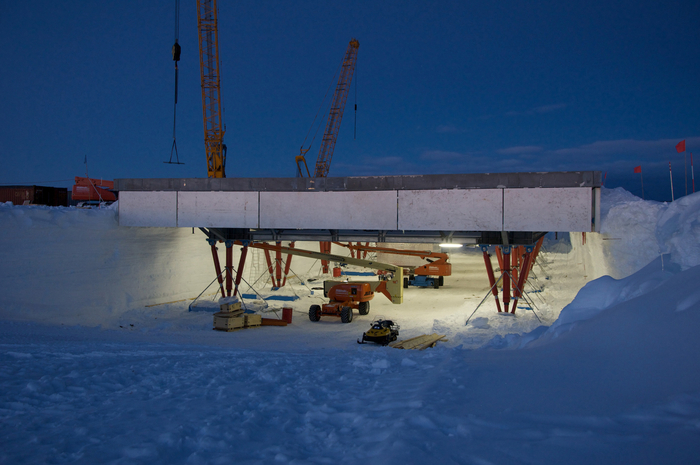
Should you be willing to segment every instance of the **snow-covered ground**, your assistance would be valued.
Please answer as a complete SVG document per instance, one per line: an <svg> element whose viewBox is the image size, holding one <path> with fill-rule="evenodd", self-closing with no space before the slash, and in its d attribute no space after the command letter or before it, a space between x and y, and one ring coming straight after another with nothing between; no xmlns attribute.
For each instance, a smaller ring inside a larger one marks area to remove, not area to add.
<svg viewBox="0 0 700 465"><path fill-rule="evenodd" d="M685 197L671 204L644 201L621 189L604 190L602 234L566 234L549 234L528 289L535 306L519 305L515 317L499 316L489 295L482 254L474 250L452 255L453 273L440 290L408 288L402 305L394 305L380 296L371 301L371 312L346 325L329 316L314 324L307 317L308 306L323 301L318 263L295 257L287 287L274 293L260 271L260 257L253 256L244 276L262 296L298 296L298 301L245 300L246 307L274 318L282 306L293 306L293 324L223 333L212 330L213 286L187 311L192 301L214 279L209 248L199 231L117 228L115 210L87 210L0 205L0 437L0 463L504 463L695 463L700 453L700 337L700 193ZM405 351L354 342L379 314L401 324L400 339L433 332L447 335L448 341L425 351Z"/></svg>

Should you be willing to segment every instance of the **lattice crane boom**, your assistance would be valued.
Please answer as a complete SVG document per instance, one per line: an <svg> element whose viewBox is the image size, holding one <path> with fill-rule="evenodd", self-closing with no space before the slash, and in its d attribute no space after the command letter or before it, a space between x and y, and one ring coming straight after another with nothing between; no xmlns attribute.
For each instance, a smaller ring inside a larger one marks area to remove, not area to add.
<svg viewBox="0 0 700 465"><path fill-rule="evenodd" d="M326 127L321 144L316 164L314 177L327 177L329 171L334 149L343 115L344 110L353 76L356 64L359 42L353 38L349 44L343 60L337 86L332 99L330 111Z"/></svg>
<svg viewBox="0 0 700 465"><path fill-rule="evenodd" d="M222 112L220 82L218 44L218 12L216 0L197 0L197 5L201 79L203 112L204 132L208 177L219 178L225 177L226 147L223 142L225 130L222 123Z"/></svg>

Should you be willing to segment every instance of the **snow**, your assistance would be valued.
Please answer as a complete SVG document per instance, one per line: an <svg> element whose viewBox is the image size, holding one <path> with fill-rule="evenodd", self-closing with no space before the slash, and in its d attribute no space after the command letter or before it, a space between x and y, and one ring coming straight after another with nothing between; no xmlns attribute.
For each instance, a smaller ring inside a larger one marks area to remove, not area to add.
<svg viewBox="0 0 700 465"><path fill-rule="evenodd" d="M698 366L700 315L700 193L667 204L642 200L618 188L603 191L601 234L549 233L528 288L533 307L521 301L514 317L498 316L486 279L482 255L476 249L452 254L453 274L441 289L406 288L403 305L394 305L381 296L371 301L371 312L346 325L329 316L314 324L306 315L309 305L323 301L319 263L294 257L287 287L273 292L255 253L246 267L245 280L265 297L299 297L295 301L244 299L245 308L275 318L285 305L294 308L291 326L263 327L227 333L212 331L215 285L204 291L214 278L210 249L199 231L117 227L115 209L88 210L0 204L0 387L0 463L184 463L445 463L484 464L695 463L700 450L700 372ZM436 332L449 339L426 351L406 351L354 342L379 314L401 324L400 339ZM245 283L243 293L254 293Z"/></svg>

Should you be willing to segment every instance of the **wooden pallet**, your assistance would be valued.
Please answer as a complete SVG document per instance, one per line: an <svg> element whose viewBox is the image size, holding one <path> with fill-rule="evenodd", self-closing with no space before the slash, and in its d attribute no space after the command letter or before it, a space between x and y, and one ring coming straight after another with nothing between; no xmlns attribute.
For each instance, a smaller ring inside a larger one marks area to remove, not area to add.
<svg viewBox="0 0 700 465"><path fill-rule="evenodd" d="M239 316L233 316L231 312L219 312L214 314L214 330L224 331L228 332L251 327L262 326L262 316L255 314L246 314Z"/></svg>
<svg viewBox="0 0 700 465"><path fill-rule="evenodd" d="M431 335L423 335L400 341L395 341L389 344L390 347L401 349L414 350L423 350L430 347L434 347L439 341L447 342L446 335L440 335L435 333Z"/></svg>

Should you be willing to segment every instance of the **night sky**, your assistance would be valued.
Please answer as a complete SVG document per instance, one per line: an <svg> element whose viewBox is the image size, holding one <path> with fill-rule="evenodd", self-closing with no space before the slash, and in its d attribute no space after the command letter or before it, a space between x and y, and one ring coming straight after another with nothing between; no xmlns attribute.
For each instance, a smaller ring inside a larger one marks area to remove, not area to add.
<svg viewBox="0 0 700 465"><path fill-rule="evenodd" d="M672 162L675 198L692 191L689 154L700 155L700 2L696 1L395 1L219 1L219 39L228 177L294 177L298 152L329 89L351 38L360 40L357 67L330 169L330 176L598 170L606 174L605 187L622 187L641 197L640 175L632 171L641 165L646 199L671 200L668 166ZM163 164L170 159L173 138L175 1L27 1L0 4L0 48L2 104L0 115L0 185L31 184L70 187L74 177L86 174L85 157L91 178L206 177L195 1L181 0L179 42L182 46L176 138L181 165ZM319 149L320 133L306 158L313 167ZM675 145L685 138L688 152L676 153Z"/></svg>

